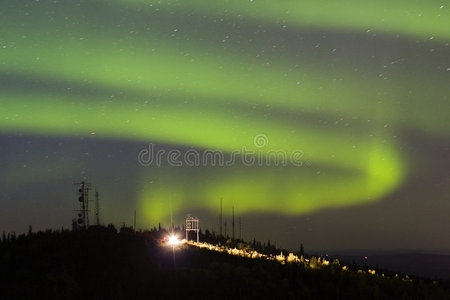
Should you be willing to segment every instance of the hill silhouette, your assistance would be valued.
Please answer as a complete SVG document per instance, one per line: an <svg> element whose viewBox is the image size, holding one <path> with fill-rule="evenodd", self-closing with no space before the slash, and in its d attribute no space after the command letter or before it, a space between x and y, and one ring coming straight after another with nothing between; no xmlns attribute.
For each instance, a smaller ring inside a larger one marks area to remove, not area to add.
<svg viewBox="0 0 450 300"><path fill-rule="evenodd" d="M162 229L135 233L130 229L123 228L119 234L113 226L92 228L87 231L50 231L24 234L17 237L13 235L4 235L0 247L0 280L2 299L20 298L75 299L87 298L92 299L110 299L199 298L259 298L346 299L450 299L449 288L444 284L417 279L407 281L391 277L372 276L365 273L349 271L344 273L341 267L330 266L326 268L312 269L296 264L281 264L277 262L257 259L250 259L183 245L174 251L161 241L165 233ZM211 234L208 239L215 239Z"/></svg>

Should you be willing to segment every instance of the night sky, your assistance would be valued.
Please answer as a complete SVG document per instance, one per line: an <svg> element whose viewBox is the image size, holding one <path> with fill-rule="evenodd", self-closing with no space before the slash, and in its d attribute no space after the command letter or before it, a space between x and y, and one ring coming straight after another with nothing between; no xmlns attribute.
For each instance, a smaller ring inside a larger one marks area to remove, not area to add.
<svg viewBox="0 0 450 300"><path fill-rule="evenodd" d="M180 225L188 212L200 217L200 225L217 231L220 197L231 235L231 206L241 218L244 238L276 241L277 246L297 248L302 241L306 249L386 249L450 250L450 216L450 5L449 1L323 0L207 0L27 1L3 0L0 7L0 230L24 232L31 223L35 229L69 227L78 205L75 182L87 179L101 195L101 218L103 223L132 224L136 208L139 228L170 224L171 217ZM138 155L151 146L155 152L199 153L218 151L229 161L235 151L245 149L264 159L274 152L283 153L289 158L285 165L236 162L225 166L208 164L175 166L168 163L142 165Z"/></svg>

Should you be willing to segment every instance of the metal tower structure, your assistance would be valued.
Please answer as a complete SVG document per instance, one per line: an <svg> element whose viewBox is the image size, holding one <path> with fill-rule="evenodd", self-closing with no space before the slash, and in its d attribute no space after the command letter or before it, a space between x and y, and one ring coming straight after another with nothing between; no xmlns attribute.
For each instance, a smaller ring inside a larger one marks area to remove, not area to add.
<svg viewBox="0 0 450 300"><path fill-rule="evenodd" d="M77 226L87 229L89 226L89 197L90 183L88 183L83 181L79 183L75 183L75 185L79 187L78 190L78 200L80 207L77 211L77 221L76 219Z"/></svg>
<svg viewBox="0 0 450 300"><path fill-rule="evenodd" d="M187 215L186 218L186 223L185 227L186 233L186 241L188 241L188 234L191 230L192 231L196 232L197 242L198 244L199 240L199 230L200 232L199 225L199 219L190 215Z"/></svg>

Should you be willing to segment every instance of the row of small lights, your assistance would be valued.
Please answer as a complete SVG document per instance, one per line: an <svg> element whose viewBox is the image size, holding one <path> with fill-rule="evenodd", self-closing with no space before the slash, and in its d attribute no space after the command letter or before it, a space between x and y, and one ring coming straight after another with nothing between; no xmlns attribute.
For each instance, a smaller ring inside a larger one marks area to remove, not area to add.
<svg viewBox="0 0 450 300"><path fill-rule="evenodd" d="M276 261L280 262L281 264L290 263L302 263L309 266L311 268L316 268L320 266L330 266L330 261L323 258L314 259L319 265L312 264L310 259L304 259L302 255L299 259L299 257L290 252L286 258L282 252L278 255L274 256L270 255L262 254L254 250L247 251L234 248L233 249L222 246L218 246L202 242L186 241L185 239L181 240L175 235L172 234L166 238L167 244L170 246L175 247L184 244L188 244L196 247L218 252L226 252L231 255L239 256L254 259L264 259ZM376 271L372 269L368 269L367 273L371 274L376 276ZM412 281L407 274L402 280L405 281ZM349 270L347 266L342 266L342 271L347 271ZM339 260L335 259L334 264L340 265ZM362 270L358 270L358 273L366 273L366 272ZM394 278L398 278L397 273ZM386 275L381 274L382 278Z"/></svg>

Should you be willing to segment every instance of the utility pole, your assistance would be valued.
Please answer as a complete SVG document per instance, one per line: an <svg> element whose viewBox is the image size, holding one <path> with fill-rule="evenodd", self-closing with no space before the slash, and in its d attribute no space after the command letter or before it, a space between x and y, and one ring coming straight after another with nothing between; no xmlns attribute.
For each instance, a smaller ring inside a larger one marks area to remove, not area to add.
<svg viewBox="0 0 450 300"><path fill-rule="evenodd" d="M86 210L85 218L86 222L86 226L88 229L89 225L89 192L90 188L88 187L86 187L86 202L85 206Z"/></svg>
<svg viewBox="0 0 450 300"><path fill-rule="evenodd" d="M234 210L234 206L232 206L232 237L234 241L235 238L235 221Z"/></svg>
<svg viewBox="0 0 450 300"><path fill-rule="evenodd" d="M223 198L220 198L220 208L219 223L219 228L220 236L222 236L222 219L223 213L222 206Z"/></svg>
<svg viewBox="0 0 450 300"><path fill-rule="evenodd" d="M239 225L239 239L242 240L242 230L241 223L241 219L240 215L238 219Z"/></svg>
<svg viewBox="0 0 450 300"><path fill-rule="evenodd" d="M134 211L134 231L136 234L136 208Z"/></svg>
<svg viewBox="0 0 450 300"><path fill-rule="evenodd" d="M96 225L99 226L100 224L100 215L99 198L99 194L97 190L95 193L95 209L96 221Z"/></svg>
<svg viewBox="0 0 450 300"><path fill-rule="evenodd" d="M225 220L224 222L225 236L226 238L227 236L227 221Z"/></svg>

